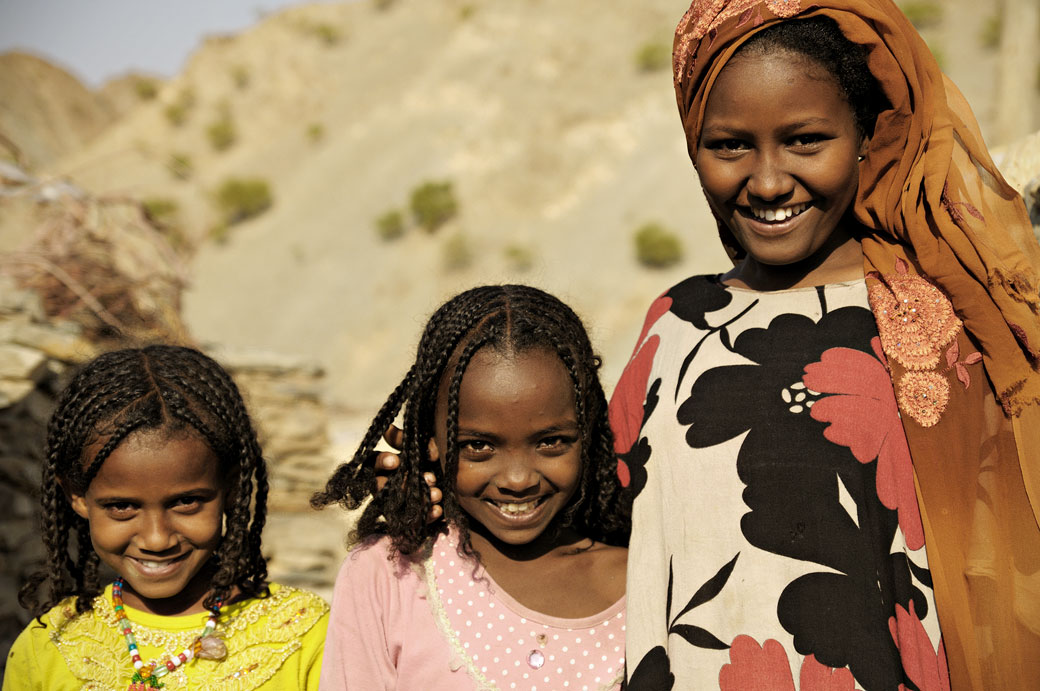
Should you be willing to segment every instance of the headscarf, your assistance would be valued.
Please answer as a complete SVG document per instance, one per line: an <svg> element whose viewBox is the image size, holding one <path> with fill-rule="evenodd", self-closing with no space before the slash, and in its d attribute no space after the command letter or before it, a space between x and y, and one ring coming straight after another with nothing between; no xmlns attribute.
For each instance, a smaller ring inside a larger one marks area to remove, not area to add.
<svg viewBox="0 0 1040 691"><path fill-rule="evenodd" d="M1028 688L1040 678L1040 405L1040 279L1040 255L1024 203L997 171L965 99L944 76L920 35L891 0L695 0L676 29L673 58L676 95L690 154L694 161L708 93L729 59L755 32L783 20L821 15L834 19L847 38L867 49L867 63L890 104L878 117L860 173L859 189L851 212L868 232L861 242L871 299L898 397L913 461L919 503L926 530L926 545L953 688ZM927 343L917 359L892 347L899 333L883 305L924 297L932 288L951 312L919 318L915 334ZM914 384L924 381L948 388L946 401L926 412L913 400ZM724 245L734 242L731 233L719 222ZM984 377L971 378L981 360Z"/></svg>

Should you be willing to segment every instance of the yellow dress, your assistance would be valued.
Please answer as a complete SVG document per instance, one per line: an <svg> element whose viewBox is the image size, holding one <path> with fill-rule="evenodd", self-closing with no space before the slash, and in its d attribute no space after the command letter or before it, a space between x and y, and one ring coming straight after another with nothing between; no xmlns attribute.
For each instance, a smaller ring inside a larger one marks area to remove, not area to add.
<svg viewBox="0 0 1040 691"><path fill-rule="evenodd" d="M195 659L160 679L167 691L217 689L222 691L289 690L317 689L329 611L328 605L316 594L290 587L271 583L269 598L252 598L223 607L218 632L222 631L229 655L222 661ZM71 597L54 607L42 617L45 627L34 620L19 636L8 655L2 691L124 691L129 686L133 672L124 636L118 629L109 586L94 600L93 611L76 616ZM125 607L144 661L165 660L182 651L202 631L206 615L201 613L179 616L160 616Z"/></svg>

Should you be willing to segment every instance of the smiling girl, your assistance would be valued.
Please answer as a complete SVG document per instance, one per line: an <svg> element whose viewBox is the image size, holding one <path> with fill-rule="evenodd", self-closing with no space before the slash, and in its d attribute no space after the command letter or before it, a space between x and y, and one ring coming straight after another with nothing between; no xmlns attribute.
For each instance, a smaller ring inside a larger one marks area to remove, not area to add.
<svg viewBox="0 0 1040 691"><path fill-rule="evenodd" d="M399 471L365 509L356 531L362 542L345 560L336 585L321 684L322 689L421 689L436 691L471 689L617 689L623 669L625 567L629 506L618 482L604 395L596 374L599 364L580 320L567 306L546 293L526 286L487 286L464 292L438 309L425 328L414 365L377 415L352 461L340 467L313 503L320 507L337 501L352 509L375 492L375 477L368 459L381 434L404 407L403 440ZM423 472L432 472L443 491L443 521L427 522L431 501Z"/></svg>
<svg viewBox="0 0 1040 691"><path fill-rule="evenodd" d="M267 480L265 464L241 396L231 378L215 361L194 350L169 345L106 353L84 367L62 393L49 425L42 490L43 528L49 563L23 587L20 601L38 617L19 636L7 658L3 690L195 688L246 689L316 689L329 607L314 594L267 582L267 568L259 543L266 515ZM114 582L102 587L102 572Z"/></svg>
<svg viewBox="0 0 1040 691"><path fill-rule="evenodd" d="M638 346L614 393L610 411L625 483L635 494L628 581L628 689L865 689L1027 689L1040 685L1040 370L1040 254L1021 199L999 176L964 99L942 73L921 37L891 0L694 0L675 32L675 91L691 157L734 268L720 275L693 276L667 290L650 308Z"/></svg>

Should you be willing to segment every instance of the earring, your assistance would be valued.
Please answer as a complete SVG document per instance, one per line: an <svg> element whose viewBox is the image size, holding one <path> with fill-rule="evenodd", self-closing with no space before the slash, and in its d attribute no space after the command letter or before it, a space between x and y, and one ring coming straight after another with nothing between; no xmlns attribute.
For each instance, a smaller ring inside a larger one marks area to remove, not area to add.
<svg viewBox="0 0 1040 691"><path fill-rule="evenodd" d="M857 160L859 161L857 162L861 162L865 160L865 156L863 155L859 155Z"/></svg>

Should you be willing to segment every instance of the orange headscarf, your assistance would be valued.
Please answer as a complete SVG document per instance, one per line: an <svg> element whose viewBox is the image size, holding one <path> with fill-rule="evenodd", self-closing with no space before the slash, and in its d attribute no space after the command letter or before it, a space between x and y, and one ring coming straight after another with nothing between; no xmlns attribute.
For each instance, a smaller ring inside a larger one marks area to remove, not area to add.
<svg viewBox="0 0 1040 691"><path fill-rule="evenodd" d="M937 364L914 361L886 346L911 452L939 614L954 689L1040 689L1040 345L1040 253L1022 198L1004 181L989 156L976 123L962 95L942 73L923 40L892 0L695 0L677 27L673 56L676 94L691 157L695 158L707 95L727 61L754 32L783 20L823 15L835 20L846 37L868 49L868 65L891 105L879 115L864 163L860 163L860 185L852 212L868 232L862 242L866 274L882 340L894 329L880 307L884 299L920 296L932 289L918 275L941 289L956 316L929 315L917 324ZM947 398L927 413L913 409L913 383L930 381L948 389ZM731 241L727 229L720 227L724 242Z"/></svg>

